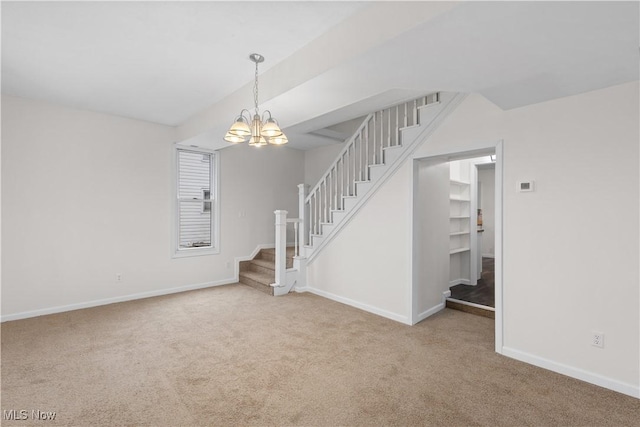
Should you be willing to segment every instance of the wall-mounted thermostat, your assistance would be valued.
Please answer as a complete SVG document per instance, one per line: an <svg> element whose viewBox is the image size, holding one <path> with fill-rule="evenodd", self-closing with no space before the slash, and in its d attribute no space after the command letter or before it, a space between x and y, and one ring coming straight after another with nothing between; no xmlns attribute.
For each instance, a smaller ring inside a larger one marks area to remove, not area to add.
<svg viewBox="0 0 640 427"><path fill-rule="evenodd" d="M517 191L522 192L530 192L534 191L534 181L530 180L532 181L522 181L517 183Z"/></svg>

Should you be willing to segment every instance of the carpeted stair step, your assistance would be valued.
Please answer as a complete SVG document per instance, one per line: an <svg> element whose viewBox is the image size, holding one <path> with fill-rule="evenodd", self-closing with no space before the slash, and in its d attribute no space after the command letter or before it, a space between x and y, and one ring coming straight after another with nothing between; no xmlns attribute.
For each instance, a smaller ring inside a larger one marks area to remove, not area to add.
<svg viewBox="0 0 640 427"><path fill-rule="evenodd" d="M255 260L261 260L270 261L271 263L275 263L275 248L269 249L261 249L260 251L254 259ZM287 268L293 268L293 257L295 254L295 249L292 247L287 247L286 252Z"/></svg>
<svg viewBox="0 0 640 427"><path fill-rule="evenodd" d="M240 272L244 272L248 271L266 274L271 275L275 275L275 263L273 262L261 259L252 259L254 260L244 261L240 262Z"/></svg>
<svg viewBox="0 0 640 427"><path fill-rule="evenodd" d="M273 296L273 288L269 285L275 282L275 274L269 274L261 273L253 271L241 271L239 274L240 283L244 284L258 290L266 293Z"/></svg>
<svg viewBox="0 0 640 427"><path fill-rule="evenodd" d="M253 260L239 262L239 282L271 295L275 293L270 285L275 282L275 249L261 249ZM295 254L295 249L292 247L287 247L286 254L286 268L293 268L293 257Z"/></svg>

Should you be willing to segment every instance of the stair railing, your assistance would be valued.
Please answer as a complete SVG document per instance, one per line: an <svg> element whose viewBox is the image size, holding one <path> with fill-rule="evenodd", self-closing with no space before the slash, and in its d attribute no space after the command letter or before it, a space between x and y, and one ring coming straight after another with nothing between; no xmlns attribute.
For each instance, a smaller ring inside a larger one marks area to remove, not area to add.
<svg viewBox="0 0 640 427"><path fill-rule="evenodd" d="M307 195L304 200L304 206L300 206L300 215L303 220L301 246L306 242L311 243L311 236L321 234L321 224L331 222L331 212L335 210L343 210L343 198L356 196L356 182L369 181L369 166L384 164L384 149L401 145L401 129L418 125L418 112L419 108L439 101L439 93L434 93L369 114L351 137L346 141L345 146L323 176Z"/></svg>

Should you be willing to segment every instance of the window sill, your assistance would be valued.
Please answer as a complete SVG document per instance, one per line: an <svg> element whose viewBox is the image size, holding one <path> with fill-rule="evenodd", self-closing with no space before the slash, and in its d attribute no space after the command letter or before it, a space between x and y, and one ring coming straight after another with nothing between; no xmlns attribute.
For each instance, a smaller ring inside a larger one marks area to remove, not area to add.
<svg viewBox="0 0 640 427"><path fill-rule="evenodd" d="M202 248L190 248L180 249L174 252L172 258L180 258L200 256L216 255L220 253L219 249L212 247L208 247Z"/></svg>

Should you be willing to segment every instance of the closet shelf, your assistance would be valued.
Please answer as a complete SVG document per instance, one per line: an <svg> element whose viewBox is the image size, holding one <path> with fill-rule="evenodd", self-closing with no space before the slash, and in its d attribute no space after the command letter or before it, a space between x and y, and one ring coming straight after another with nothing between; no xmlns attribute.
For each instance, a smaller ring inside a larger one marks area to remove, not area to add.
<svg viewBox="0 0 640 427"><path fill-rule="evenodd" d="M467 247L465 248L461 248L451 249L450 252L451 256L453 254L455 254L468 251L471 249Z"/></svg>

